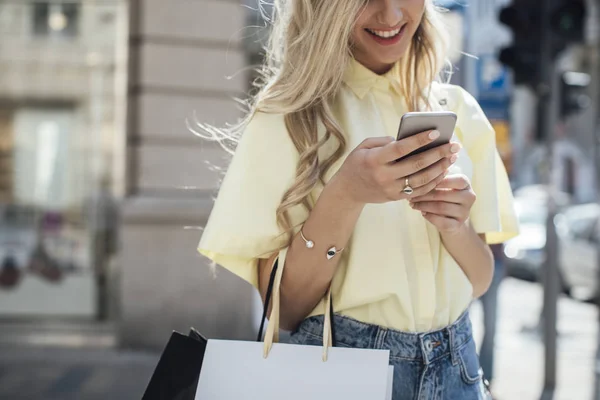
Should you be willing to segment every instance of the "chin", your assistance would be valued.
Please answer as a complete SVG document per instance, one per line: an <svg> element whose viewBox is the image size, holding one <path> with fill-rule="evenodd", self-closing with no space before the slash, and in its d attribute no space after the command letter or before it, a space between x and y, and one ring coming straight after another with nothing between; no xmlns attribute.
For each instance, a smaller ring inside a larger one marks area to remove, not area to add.
<svg viewBox="0 0 600 400"><path fill-rule="evenodd" d="M393 65L395 64L402 59L402 57L401 55L396 57L391 58L387 58L383 60L382 59L382 63L386 64L387 65Z"/></svg>
<svg viewBox="0 0 600 400"><path fill-rule="evenodd" d="M377 64L381 65L385 65L392 66L402 59L403 55L404 54L398 54L400 55L390 56L384 56L378 57L376 56L372 58L376 60L377 60Z"/></svg>
<svg viewBox="0 0 600 400"><path fill-rule="evenodd" d="M372 57L382 63L393 65L397 62L402 59L407 52L407 46L403 46L399 48L392 52L381 53L377 54L373 54Z"/></svg>

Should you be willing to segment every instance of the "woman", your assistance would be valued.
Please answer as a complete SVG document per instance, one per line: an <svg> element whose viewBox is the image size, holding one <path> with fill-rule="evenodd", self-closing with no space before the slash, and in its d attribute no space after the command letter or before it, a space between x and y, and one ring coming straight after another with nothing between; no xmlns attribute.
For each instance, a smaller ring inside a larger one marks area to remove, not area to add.
<svg viewBox="0 0 600 400"><path fill-rule="evenodd" d="M460 88L435 82L443 66L445 46L438 13L430 0L276 0L274 24L263 73L265 78L244 123L229 130L206 129L221 142L235 141L243 131L199 247L199 252L256 286L264 298L274 261L284 270L281 288L281 326L292 331L291 343L318 345L322 343L324 296L330 287L333 292L335 339L338 346L389 349L394 370L394 399L480 399L483 387L467 309L472 300L484 294L492 279L493 261L488 244L511 238L517 232L508 178L496 152L494 132L475 100ZM400 117L409 110L454 110L460 118L453 143L395 162L436 138L439 132L426 132L395 142Z"/></svg>

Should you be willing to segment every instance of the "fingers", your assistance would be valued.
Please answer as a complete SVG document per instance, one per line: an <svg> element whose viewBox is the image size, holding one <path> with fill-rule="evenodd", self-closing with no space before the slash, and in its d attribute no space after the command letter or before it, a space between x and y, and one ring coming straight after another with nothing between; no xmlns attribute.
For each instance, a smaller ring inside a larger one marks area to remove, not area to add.
<svg viewBox="0 0 600 400"><path fill-rule="evenodd" d="M408 176L414 181L412 177L418 175L418 173L435 164L442 160L447 161L446 168L456 162L461 146L459 143L449 143L451 144L442 145L419 154L414 155L397 162L394 166L398 179ZM426 178L419 174L419 178L414 182L416 186L420 186L428 182Z"/></svg>
<svg viewBox="0 0 600 400"><path fill-rule="evenodd" d="M445 177L436 187L436 188L422 196L412 196L410 201L415 203L432 202L442 202L459 204L465 206L471 206L475 203L477 196L470 186L469 179L463 175L458 174Z"/></svg>
<svg viewBox="0 0 600 400"><path fill-rule="evenodd" d="M389 145L393 142L395 142L395 140L391 137L385 136L387 137L377 137L369 138L365 140L358 146L357 145L357 149L372 149L386 147L384 146Z"/></svg>
<svg viewBox="0 0 600 400"><path fill-rule="evenodd" d="M433 214L428 213L423 216L427 221L433 224L438 230L443 231L450 231L455 230L459 228L461 224L461 222L455 219Z"/></svg>
<svg viewBox="0 0 600 400"><path fill-rule="evenodd" d="M429 144L439 137L440 133L437 131L426 131L401 140L392 142L380 150L380 154L378 156L382 162L387 163L393 162L412 153L413 151L417 150L426 145Z"/></svg>
<svg viewBox="0 0 600 400"><path fill-rule="evenodd" d="M470 188L470 181L465 175L461 174L455 174L447 177L437 188L451 189L460 190L465 190Z"/></svg>
<svg viewBox="0 0 600 400"><path fill-rule="evenodd" d="M468 216L468 212L463 205L458 204L454 203L450 203L441 201L426 201L424 202L412 203L410 204L413 209L421 211L427 214L432 213L441 216L452 218L459 220L465 218L463 217Z"/></svg>
<svg viewBox="0 0 600 400"><path fill-rule="evenodd" d="M428 193L422 196L417 197L413 196L411 197L410 201L415 203L419 202L432 201L441 201L458 204L462 203L464 199L463 194L456 190L440 189L440 187L448 178L447 176L435 189Z"/></svg>
<svg viewBox="0 0 600 400"><path fill-rule="evenodd" d="M395 172L404 186L406 177L409 177L409 185L414 189L416 189L427 185L440 176L445 174L448 169L457 159L444 158L414 174L407 174L404 172L405 168L400 165L395 166ZM416 195L412 195L413 199Z"/></svg>
<svg viewBox="0 0 600 400"><path fill-rule="evenodd" d="M428 183L422 186L416 188L412 186L412 182L409 181L409 183L413 188L414 192L410 196L403 194L398 199L409 199L413 197L417 197L422 196L435 189L438 184L443 181L446 176L447 172L445 171ZM404 180L398 180L398 193L401 193L405 186Z"/></svg>

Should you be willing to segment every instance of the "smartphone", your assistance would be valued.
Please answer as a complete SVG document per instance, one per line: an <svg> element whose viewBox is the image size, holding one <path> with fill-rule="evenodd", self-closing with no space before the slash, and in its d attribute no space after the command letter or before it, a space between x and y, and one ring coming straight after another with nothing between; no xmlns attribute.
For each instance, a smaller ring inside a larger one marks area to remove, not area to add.
<svg viewBox="0 0 600 400"><path fill-rule="evenodd" d="M441 145L449 143L453 135L457 120L457 115L453 112L444 111L440 112L411 112L404 114L401 120L397 137L397 141L425 131L436 130L440 131L440 136L434 141L414 151L406 157L423 152Z"/></svg>

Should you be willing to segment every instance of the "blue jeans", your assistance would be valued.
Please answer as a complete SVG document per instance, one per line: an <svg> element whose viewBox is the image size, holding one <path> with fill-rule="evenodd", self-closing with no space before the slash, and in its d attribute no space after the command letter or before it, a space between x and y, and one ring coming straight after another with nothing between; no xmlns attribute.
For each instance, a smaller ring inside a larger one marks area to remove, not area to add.
<svg viewBox="0 0 600 400"><path fill-rule="evenodd" d="M394 365L393 400L479 400L486 399L476 348L472 335L472 328L468 313L464 313L454 324L443 329L425 333L407 333L360 322L350 318L338 315L334 315L335 340L338 347L381 349L390 350L390 365ZM295 344L322 346L323 316L315 316L304 320L298 328L290 337L290 343Z"/></svg>

